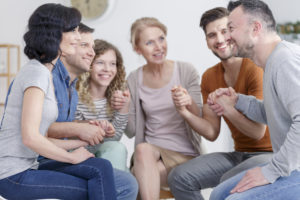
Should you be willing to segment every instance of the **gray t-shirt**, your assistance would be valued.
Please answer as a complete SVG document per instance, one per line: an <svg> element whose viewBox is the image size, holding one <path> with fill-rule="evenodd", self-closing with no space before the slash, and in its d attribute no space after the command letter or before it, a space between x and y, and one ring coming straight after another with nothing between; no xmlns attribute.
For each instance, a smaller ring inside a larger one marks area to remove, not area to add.
<svg viewBox="0 0 300 200"><path fill-rule="evenodd" d="M264 100L260 101L252 97L239 94L239 98L237 103L236 108L244 113L248 117L253 120L267 124L270 131L272 145L274 152L272 160L261 169L265 177L269 182L273 183L277 178L290 175L293 170L300 170L300 87L300 46L284 41L283 41L278 44L269 57L266 64L263 83Z"/></svg>
<svg viewBox="0 0 300 200"><path fill-rule="evenodd" d="M45 94L41 121L39 130L41 134L45 135L50 124L56 121L58 113L57 104L55 96L54 89L52 82L51 73L43 64L36 60L30 60L20 71L15 78L8 101L0 133L0 179L2 179L14 175L30 168L35 169L39 166L37 160L38 154L23 144L21 132L21 122L23 99L24 91L30 87L36 87L41 89Z"/></svg>

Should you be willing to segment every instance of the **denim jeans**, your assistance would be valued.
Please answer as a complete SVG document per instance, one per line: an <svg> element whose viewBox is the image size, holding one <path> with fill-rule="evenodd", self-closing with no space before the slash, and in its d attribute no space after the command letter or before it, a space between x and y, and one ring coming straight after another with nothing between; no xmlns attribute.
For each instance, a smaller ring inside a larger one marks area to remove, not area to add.
<svg viewBox="0 0 300 200"><path fill-rule="evenodd" d="M113 169L114 179L116 194L116 199L119 200L131 200L136 199L138 191L138 185L136 180L134 176L130 173L116 169ZM55 170L60 168L56 161L44 158L40 158L39 162L40 162L39 170L40 169L49 169ZM107 186L110 187L112 186Z"/></svg>
<svg viewBox="0 0 300 200"><path fill-rule="evenodd" d="M230 200L300 200L300 172L295 170L291 174L290 176L278 178L274 183L256 187L250 189L241 193L235 193L230 195L230 191L232 190L245 174L246 171L239 174L225 181L215 188L210 196L210 200L225 200L223 199Z"/></svg>
<svg viewBox="0 0 300 200"><path fill-rule="evenodd" d="M81 200L85 199L96 200L110 200L116 199L116 193L112 167L110 163L106 160L97 158L91 158L83 162L75 165L53 161L46 163L37 170L30 169L4 179L0 180L0 194L5 198L10 200L40 199L51 198L69 200Z"/></svg>
<svg viewBox="0 0 300 200"><path fill-rule="evenodd" d="M193 200L195 199L200 200L204 200L200 192L202 188L203 189L214 187L218 185L221 182L245 170L267 162L272 158L272 152L231 152L225 153L214 153L202 155L195 158L172 169L168 176L168 184L174 197L179 200Z"/></svg>

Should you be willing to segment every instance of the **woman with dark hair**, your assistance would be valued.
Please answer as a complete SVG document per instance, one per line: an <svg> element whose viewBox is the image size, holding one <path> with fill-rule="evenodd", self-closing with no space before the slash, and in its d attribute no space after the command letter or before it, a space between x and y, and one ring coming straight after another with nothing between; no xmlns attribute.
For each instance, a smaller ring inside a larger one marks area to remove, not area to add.
<svg viewBox="0 0 300 200"><path fill-rule="evenodd" d="M116 199L112 167L110 163L104 159L96 158L83 147L88 144L80 140L61 140L47 137L47 130L50 124L56 121L58 110L52 80L51 72L59 56L63 54L74 54L76 46L81 37L77 30L81 19L81 15L78 10L57 4L45 4L36 9L29 19L28 30L24 37L26 45L24 51L30 60L17 75L8 98L7 105L0 132L0 195L8 199L43 199L47 198L68 199ZM37 161L38 154L57 161L48 165L44 163L41 170ZM71 152L66 151L70 149L76 149Z"/></svg>

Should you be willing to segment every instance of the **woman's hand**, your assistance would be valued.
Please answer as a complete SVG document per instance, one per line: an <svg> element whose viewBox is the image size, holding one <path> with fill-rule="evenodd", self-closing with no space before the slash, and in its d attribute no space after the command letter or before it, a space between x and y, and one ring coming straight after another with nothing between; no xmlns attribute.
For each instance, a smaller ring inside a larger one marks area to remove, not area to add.
<svg viewBox="0 0 300 200"><path fill-rule="evenodd" d="M75 159L72 162L72 164L77 164L82 162L88 159L88 158L95 157L95 155L91 153L83 147L81 147L77 149L71 152L69 152L73 155L71 156Z"/></svg>
<svg viewBox="0 0 300 200"><path fill-rule="evenodd" d="M190 95L188 93L186 89L181 86L174 86L171 91L172 93L172 98L175 106L178 111L180 111L186 109L186 106L188 106L192 105L192 99Z"/></svg>
<svg viewBox="0 0 300 200"><path fill-rule="evenodd" d="M113 109L119 111L121 113L128 113L130 101L130 93L128 89L124 91L118 90L114 91L114 92L111 99L111 105Z"/></svg>

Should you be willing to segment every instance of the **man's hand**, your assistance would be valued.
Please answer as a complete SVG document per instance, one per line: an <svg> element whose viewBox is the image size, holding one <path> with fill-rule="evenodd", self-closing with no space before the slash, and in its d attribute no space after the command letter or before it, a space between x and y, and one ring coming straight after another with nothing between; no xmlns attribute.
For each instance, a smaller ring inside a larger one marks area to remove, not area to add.
<svg viewBox="0 0 300 200"><path fill-rule="evenodd" d="M91 145L96 145L103 141L103 139L105 135L105 131L99 126L89 123L78 123L78 124L80 127L80 133L79 138L82 140L87 142Z"/></svg>
<svg viewBox="0 0 300 200"><path fill-rule="evenodd" d="M241 180L231 191L231 193L242 192L243 192L252 188L255 187L265 185L270 183L265 179L265 178L263 174L262 175L261 167L257 167L247 171L243 178Z"/></svg>
<svg viewBox="0 0 300 200"><path fill-rule="evenodd" d="M209 106L218 116L222 116L226 110L227 108L227 110L234 107L236 103L238 97L234 89L230 87L228 88L220 88L209 94L207 101L207 102Z"/></svg>

